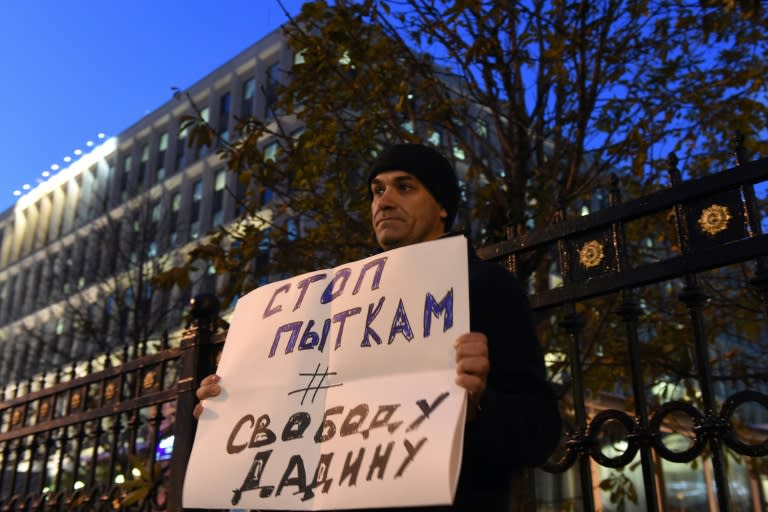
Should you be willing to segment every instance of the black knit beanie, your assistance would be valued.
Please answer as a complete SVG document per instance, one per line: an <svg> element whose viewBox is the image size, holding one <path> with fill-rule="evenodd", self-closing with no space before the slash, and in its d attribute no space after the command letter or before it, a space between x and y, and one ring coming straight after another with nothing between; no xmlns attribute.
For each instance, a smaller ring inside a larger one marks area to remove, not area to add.
<svg viewBox="0 0 768 512"><path fill-rule="evenodd" d="M453 223L457 212L460 192L457 178L453 168L446 158L433 148L419 144L400 143L386 147L380 154L374 163L368 177L368 185L369 195L372 199L371 183L378 174L385 171L399 170L407 172L416 177L429 191L437 201L448 212L444 224L447 232Z"/></svg>

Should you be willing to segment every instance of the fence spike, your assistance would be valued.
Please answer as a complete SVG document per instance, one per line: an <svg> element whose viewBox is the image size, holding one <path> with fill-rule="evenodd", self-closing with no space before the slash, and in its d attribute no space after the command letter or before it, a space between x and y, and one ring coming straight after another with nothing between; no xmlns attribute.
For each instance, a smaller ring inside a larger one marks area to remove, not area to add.
<svg viewBox="0 0 768 512"><path fill-rule="evenodd" d="M739 130L737 130L732 140L734 147L734 154L736 161L737 165L740 166L746 163L746 156L745 137L743 133Z"/></svg>

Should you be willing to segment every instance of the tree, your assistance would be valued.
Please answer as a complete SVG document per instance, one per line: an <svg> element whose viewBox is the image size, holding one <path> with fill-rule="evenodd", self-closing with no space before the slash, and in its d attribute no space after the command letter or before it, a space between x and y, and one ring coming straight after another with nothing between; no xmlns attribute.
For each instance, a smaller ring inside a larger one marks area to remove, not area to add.
<svg viewBox="0 0 768 512"><path fill-rule="evenodd" d="M767 19L758 2L688 2L681 0L528 1L506 2L406 0L398 1L368 0L361 2L309 2L283 30L297 58L279 85L267 84L262 91L272 108L267 119L241 119L242 138L221 148L228 167L249 187L240 224L215 235L193 253L194 257L212 262L231 277L224 295L228 299L252 288L261 277L303 272L363 256L372 249L364 178L379 146L393 140L426 141L440 145L463 175L465 198L459 221L475 242L482 244L502 239L510 226L519 233L553 223L563 205L593 207L592 193L616 176L624 190L635 196L666 185L667 154L677 151L688 176L699 176L733 163L725 142L737 131L763 137L768 115L765 80L768 44L763 35ZM646 316L659 343L648 348L660 362L670 360L661 333L686 312L669 306L659 291L648 291ZM612 307L604 302L587 308L594 320L589 346L605 346L605 335L621 331L604 313ZM545 289L556 258L545 250L522 262L522 273L535 276L536 289ZM676 242L674 231L639 226L632 238L669 254ZM595 378L607 384L615 374L626 374L626 352L610 350L617 355L613 366L603 357L595 359ZM209 144L216 136L209 125L190 116L190 143ZM689 378L691 369L679 367L675 376ZM766 153L768 141L754 142L754 148ZM270 205L262 202L265 190L274 195ZM555 350L557 334L545 335Z"/></svg>
<svg viewBox="0 0 768 512"><path fill-rule="evenodd" d="M687 173L698 176L725 165L730 158L722 143L736 131L761 135L766 122L764 14L756 2L731 3L648 0L489 2L375 1L352 3L307 2L300 15L284 27L286 36L298 59L291 69L282 70L284 82L265 94L275 98L270 119L242 119L243 138L222 149L230 169L252 188L244 203L244 217L251 217L264 206L258 202L266 189L273 193L277 216L267 241L261 226L242 230L236 250L218 251L220 238L200 254L219 259L217 267L232 272L268 246L280 252L279 262L262 267L257 273L297 272L362 254L370 245L363 180L378 145L394 140L437 140L466 174L467 203L478 222L468 227L475 242L486 243L503 238L507 224L528 229L551 223L560 203L586 202L596 186L607 185L610 173L617 174L628 189L638 193L664 184L662 169L669 151L679 151ZM189 143L208 143L213 137L208 126L198 123ZM276 156L267 157L262 141L265 136L279 144ZM284 224L289 218L300 226L301 238ZM539 259L529 264L527 272L543 264ZM765 153L765 141L754 146Z"/></svg>
<svg viewBox="0 0 768 512"><path fill-rule="evenodd" d="M751 149L766 155L768 43L763 34L768 19L758 1L733 2L669 0L551 0L499 1L367 0L359 2L308 2L283 30L297 58L279 86L262 90L273 110L267 119L242 119L240 140L223 146L222 156L248 189L240 224L218 234L192 254L230 275L229 287L221 292L227 299L249 290L262 277L304 272L362 256L372 249L364 178L379 146L392 141L433 142L449 155L463 175L465 198L458 222L477 244L499 241L510 230L518 234L554 223L562 207L594 207L593 190L607 187L613 175L628 194L636 197L667 185L667 156L675 151L687 176L700 176L734 164L726 142L737 132L751 135ZM691 362L690 334L681 328L687 313L671 291L659 287L643 289L644 357L648 382L690 385L696 374ZM625 334L610 298L583 304L585 361L589 389L614 391L629 387ZM737 313L712 319L712 346L723 333L745 339L765 338L757 331L753 301L738 268L710 274L703 287ZM753 352L715 353L719 378L726 383L765 383L765 369ZM675 252L675 231L644 226L627 227L641 258L663 257ZM552 268L557 268L556 254L542 251L521 262L522 274L534 276L536 290L546 289ZM568 354L558 322L542 321L542 338L551 353ZM210 127L190 117L193 138L209 143L215 136ZM265 190L275 194L270 205L262 201ZM717 284L736 280L727 293ZM765 355L766 347L752 348ZM685 396L695 400L695 389Z"/></svg>

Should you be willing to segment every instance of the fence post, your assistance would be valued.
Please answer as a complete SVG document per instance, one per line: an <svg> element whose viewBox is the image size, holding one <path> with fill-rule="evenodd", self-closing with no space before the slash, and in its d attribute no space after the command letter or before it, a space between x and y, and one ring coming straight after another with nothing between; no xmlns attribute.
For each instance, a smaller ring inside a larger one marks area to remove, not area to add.
<svg viewBox="0 0 768 512"><path fill-rule="evenodd" d="M181 346L182 352L179 379L177 385L178 394L176 416L174 427L175 436L173 453L170 466L170 475L168 483L168 510L182 511L182 497L183 483L197 424L193 417L193 410L196 403L195 391L201 379L215 370L215 347L212 342L212 337L219 324L219 303L215 296L208 294L194 297L190 302L191 309L188 326L183 335Z"/></svg>

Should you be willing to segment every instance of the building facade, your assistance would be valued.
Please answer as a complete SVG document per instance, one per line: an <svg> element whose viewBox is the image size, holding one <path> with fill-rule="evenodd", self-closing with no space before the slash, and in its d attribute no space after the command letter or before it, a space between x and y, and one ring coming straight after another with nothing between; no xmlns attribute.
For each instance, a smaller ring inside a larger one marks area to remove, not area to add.
<svg viewBox="0 0 768 512"><path fill-rule="evenodd" d="M18 199L15 205L0 215L0 385L29 378L34 375L132 341L157 339L164 331L177 331L182 325L181 310L192 294L214 290L219 276L203 270L194 285L183 291L152 290L151 277L155 272L180 259L202 236L236 217L238 194L244 194L235 174L227 172L214 144L197 149L188 145L186 130L182 130L182 116L195 115L195 107L225 141L234 139L237 120L250 117L267 119L275 99L274 86L294 59L278 29L244 51L119 134L108 139Z"/></svg>

